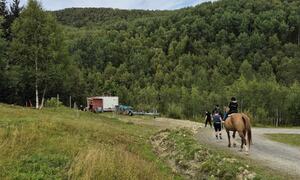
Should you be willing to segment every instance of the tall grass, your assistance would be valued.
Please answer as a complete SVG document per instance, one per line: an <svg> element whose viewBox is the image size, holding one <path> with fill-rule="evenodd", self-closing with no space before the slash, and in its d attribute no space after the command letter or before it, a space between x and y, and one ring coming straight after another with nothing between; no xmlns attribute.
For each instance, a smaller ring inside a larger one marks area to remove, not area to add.
<svg viewBox="0 0 300 180"><path fill-rule="evenodd" d="M135 126L121 122L117 120L90 113L79 112L79 113L66 109L47 109L40 111L9 106L0 104L0 179L172 179L174 178L170 170L152 153L151 148L147 141L154 131L151 127Z"/></svg>
<svg viewBox="0 0 300 180"><path fill-rule="evenodd" d="M114 147L103 145L95 147L89 147L85 150L78 153L78 154L74 159L68 172L69 179L75 179L79 177L83 179L139 179L160 179L160 175L156 173L156 168L154 164L150 164L138 156L125 150L124 147Z"/></svg>

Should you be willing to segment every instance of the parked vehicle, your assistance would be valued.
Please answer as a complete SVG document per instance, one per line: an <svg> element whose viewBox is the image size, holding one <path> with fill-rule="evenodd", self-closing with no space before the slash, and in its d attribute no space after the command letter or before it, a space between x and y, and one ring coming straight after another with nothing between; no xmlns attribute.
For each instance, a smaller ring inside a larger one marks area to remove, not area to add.
<svg viewBox="0 0 300 180"><path fill-rule="evenodd" d="M120 106L116 106L116 109L117 113L122 114L133 116L134 115L146 115L153 116L155 117L160 115L157 111L149 112L139 111L135 111L134 112L133 107L124 105L118 105Z"/></svg>
<svg viewBox="0 0 300 180"><path fill-rule="evenodd" d="M128 115L132 116L133 114L133 107L124 105L118 105L120 106L116 106L116 112L120 114Z"/></svg>

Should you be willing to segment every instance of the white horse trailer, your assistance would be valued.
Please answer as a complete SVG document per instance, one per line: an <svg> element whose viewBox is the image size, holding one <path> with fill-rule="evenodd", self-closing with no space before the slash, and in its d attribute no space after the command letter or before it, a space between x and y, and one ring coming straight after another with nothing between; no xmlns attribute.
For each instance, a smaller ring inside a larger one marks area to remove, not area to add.
<svg viewBox="0 0 300 180"><path fill-rule="evenodd" d="M103 100L103 111L107 112L114 111L116 110L116 106L120 105L119 104L119 97L101 97Z"/></svg>
<svg viewBox="0 0 300 180"><path fill-rule="evenodd" d="M120 105L119 104L119 98L117 97L107 96L104 96L100 97L91 97L87 98L87 104L89 108L90 109L96 112L101 112L99 111L106 112L111 112L116 110L116 106Z"/></svg>

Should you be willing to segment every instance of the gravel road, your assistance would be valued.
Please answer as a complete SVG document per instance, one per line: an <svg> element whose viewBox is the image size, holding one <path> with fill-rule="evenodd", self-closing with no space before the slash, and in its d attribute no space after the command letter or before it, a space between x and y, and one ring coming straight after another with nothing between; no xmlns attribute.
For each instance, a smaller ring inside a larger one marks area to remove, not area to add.
<svg viewBox="0 0 300 180"><path fill-rule="evenodd" d="M253 144L250 149L250 154L248 157L258 162L263 165L275 170L285 173L289 175L289 177L293 177L296 179L300 179L300 148L291 146L281 143L269 140L265 135L266 134L280 133L287 134L300 134L300 129L289 129L267 128L252 128L253 140ZM223 129L223 140L218 140L214 137L213 130L209 128L202 128L197 134L196 136L199 141L203 143L207 143L225 149L229 149L227 146L228 141L226 132ZM244 152L239 152L240 147L239 145L236 148L230 148L230 150L237 153L242 156L244 156ZM237 138L238 145L240 144L240 138Z"/></svg>
<svg viewBox="0 0 300 180"><path fill-rule="evenodd" d="M286 174L294 179L300 179L300 148L291 146L281 143L269 140L265 135L266 134L278 133L289 134L300 134L300 129L295 129L263 128L252 128L253 144L250 149L250 153L247 157L262 165ZM239 154L237 155L246 156L244 152L239 152L240 145L240 139L237 133L237 140L238 144L236 148L228 148L227 145L228 142L226 133L223 129L223 140L216 140L214 134L213 129L208 127L204 128L203 124L189 121L185 120L177 120L165 118L158 118L150 120L148 119L141 119L137 117L133 118L121 118L122 120L127 122L131 122L135 124L142 124L146 125L155 126L161 129L170 128L188 128L194 131L195 135L199 142L209 144L221 149L229 149L233 152Z"/></svg>

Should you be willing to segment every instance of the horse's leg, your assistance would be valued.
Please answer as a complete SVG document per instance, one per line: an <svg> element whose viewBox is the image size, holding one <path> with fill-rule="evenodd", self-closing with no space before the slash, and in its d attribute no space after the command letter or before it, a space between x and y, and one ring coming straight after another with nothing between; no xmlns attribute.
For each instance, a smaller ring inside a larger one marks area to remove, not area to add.
<svg viewBox="0 0 300 180"><path fill-rule="evenodd" d="M243 149L243 145L244 146L246 141L244 132L242 131L240 131L238 132L240 137L241 137L241 150L240 151L244 150Z"/></svg>
<svg viewBox="0 0 300 180"><path fill-rule="evenodd" d="M231 146L230 137L230 133L227 129L228 141L229 143L228 144L229 149Z"/></svg>
<svg viewBox="0 0 300 180"><path fill-rule="evenodd" d="M248 144L247 142L248 137L249 138L246 132L248 131L244 130L243 134L244 132L244 138L245 136L244 141L245 149L247 156L249 153L250 145L250 141Z"/></svg>
<svg viewBox="0 0 300 180"><path fill-rule="evenodd" d="M236 147L236 138L235 140L236 136L236 131L234 131L233 134L232 139L233 137L233 147Z"/></svg>
<svg viewBox="0 0 300 180"><path fill-rule="evenodd" d="M244 145L245 144L246 147L247 143L247 137L246 130L243 131L245 139Z"/></svg>

